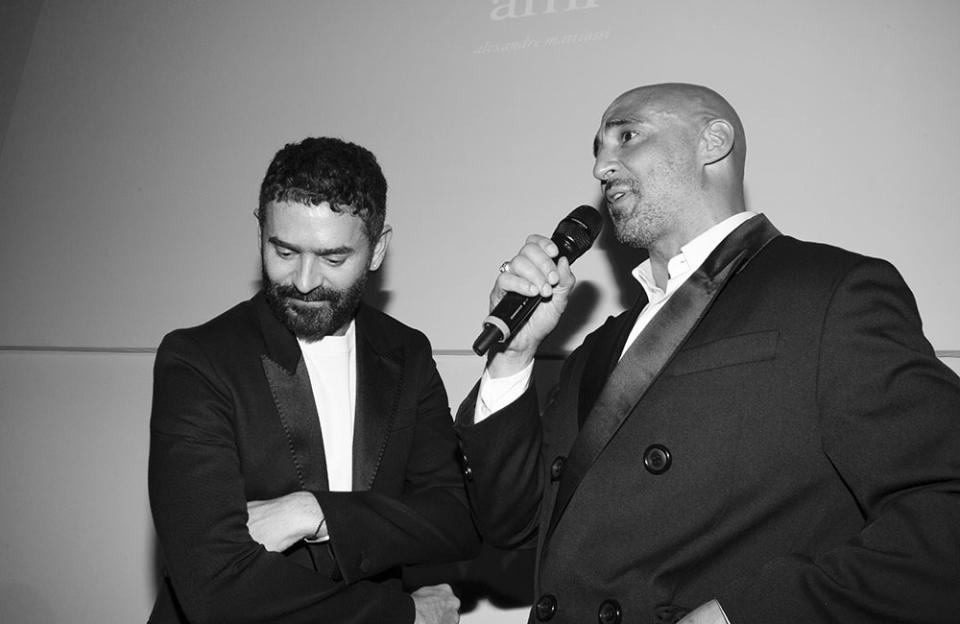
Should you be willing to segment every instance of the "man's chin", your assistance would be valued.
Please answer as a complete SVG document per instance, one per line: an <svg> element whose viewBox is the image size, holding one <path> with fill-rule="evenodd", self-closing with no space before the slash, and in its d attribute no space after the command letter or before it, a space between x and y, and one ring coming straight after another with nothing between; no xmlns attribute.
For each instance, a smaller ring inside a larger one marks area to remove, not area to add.
<svg viewBox="0 0 960 624"><path fill-rule="evenodd" d="M352 315L340 310L335 310L328 306L318 305L314 303L308 307L297 307L285 306L284 324L297 338L309 342L316 342L327 336L336 334L350 322Z"/></svg>

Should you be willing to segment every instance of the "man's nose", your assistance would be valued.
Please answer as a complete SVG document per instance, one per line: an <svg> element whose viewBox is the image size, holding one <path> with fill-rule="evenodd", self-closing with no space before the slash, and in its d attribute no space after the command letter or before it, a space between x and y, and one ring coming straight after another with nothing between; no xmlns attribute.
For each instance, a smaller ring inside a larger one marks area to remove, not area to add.
<svg viewBox="0 0 960 624"><path fill-rule="evenodd" d="M614 175L618 167L617 161L611 157L609 150L600 149L597 153L593 170L593 176L602 182Z"/></svg>
<svg viewBox="0 0 960 624"><path fill-rule="evenodd" d="M311 292L323 283L323 277L318 259L309 254L305 253L301 255L299 265L296 270L293 282L298 291L304 294Z"/></svg>

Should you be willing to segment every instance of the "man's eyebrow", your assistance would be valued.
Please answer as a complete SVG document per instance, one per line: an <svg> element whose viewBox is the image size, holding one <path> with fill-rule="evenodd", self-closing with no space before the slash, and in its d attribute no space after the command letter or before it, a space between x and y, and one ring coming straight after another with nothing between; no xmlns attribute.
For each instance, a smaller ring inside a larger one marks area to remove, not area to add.
<svg viewBox="0 0 960 624"><path fill-rule="evenodd" d="M610 118L604 122L602 132L605 133L622 126L634 124L642 124L646 123L642 119L636 118ZM593 144L593 156L596 157L599 150L600 138L600 133L594 137Z"/></svg>
<svg viewBox="0 0 960 624"><path fill-rule="evenodd" d="M310 249L306 250L300 246L284 241L276 236L272 236L267 240L276 246L298 253L302 253L306 251L315 255L324 256L341 255L350 253L354 251L353 247L344 245L339 247L331 248Z"/></svg>
<svg viewBox="0 0 960 624"><path fill-rule="evenodd" d="M612 118L607 120L604 124L604 130L611 130L609 129L629 124L638 122L640 120L636 119L616 118Z"/></svg>

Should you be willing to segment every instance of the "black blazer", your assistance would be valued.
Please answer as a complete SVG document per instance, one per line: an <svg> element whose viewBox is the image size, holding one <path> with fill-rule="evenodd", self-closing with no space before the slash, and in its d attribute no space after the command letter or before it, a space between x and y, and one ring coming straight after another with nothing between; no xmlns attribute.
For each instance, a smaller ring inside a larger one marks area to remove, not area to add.
<svg viewBox="0 0 960 624"><path fill-rule="evenodd" d="M167 574L150 622L404 622L414 622L413 600L400 589L399 565L462 559L474 555L477 545L455 456L456 443L445 392L425 336L378 311L362 306L356 317L357 398L353 456L353 492L329 492L320 426L308 375L295 337L274 317L261 293L200 327L172 332L164 338L156 357L149 468L150 502ZM303 489L313 492L323 510L332 540L326 544L294 546L284 554L268 552L251 538L246 527L246 501L273 498Z"/></svg>
<svg viewBox="0 0 960 624"><path fill-rule="evenodd" d="M550 616L552 623L594 622L602 611L610 622L672 622L699 604L718 598L732 624L783 622L957 622L960 605L960 388L957 376L939 361L924 337L913 297L897 272L886 262L783 236L762 215L745 222L723 242L642 333L617 366L617 358L644 300L592 333L564 364L557 393L540 418L534 390L480 424L471 425L475 394L463 404L458 419L470 496L484 538L502 546L539 546L533 619Z"/></svg>

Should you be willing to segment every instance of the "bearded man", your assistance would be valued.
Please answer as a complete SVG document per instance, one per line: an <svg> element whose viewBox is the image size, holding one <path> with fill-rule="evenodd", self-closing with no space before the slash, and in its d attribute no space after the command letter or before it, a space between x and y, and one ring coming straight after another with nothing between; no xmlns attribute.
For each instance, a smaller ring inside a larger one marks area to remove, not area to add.
<svg viewBox="0 0 960 624"><path fill-rule="evenodd" d="M387 184L374 155L362 147L333 138L312 138L285 147L274 156L262 184L258 211L263 279L263 291L201 326L174 331L164 338L156 357L149 468L149 497L166 572L150 622L275 622L426 623L458 621L458 601L447 585L426 587L407 594L400 582L401 565L453 561L472 557L478 545L456 461L456 442L446 396L425 335L360 302L369 272L379 269L393 232L384 222Z"/></svg>

